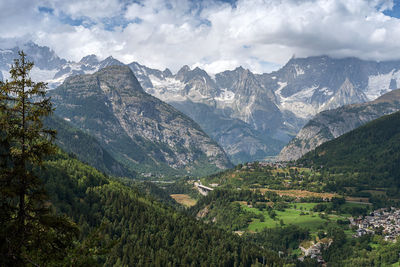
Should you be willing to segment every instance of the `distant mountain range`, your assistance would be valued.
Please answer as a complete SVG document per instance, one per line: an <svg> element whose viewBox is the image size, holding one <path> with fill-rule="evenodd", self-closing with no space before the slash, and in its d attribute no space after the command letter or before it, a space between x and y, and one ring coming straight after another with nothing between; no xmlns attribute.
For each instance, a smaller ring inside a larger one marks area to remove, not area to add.
<svg viewBox="0 0 400 267"><path fill-rule="evenodd" d="M146 67L135 62L128 64L146 92L170 104L196 121L207 134L220 144L234 162L261 160L278 154L286 143L290 141L311 118L319 112L340 107L344 105L371 101L385 93L397 88L400 83L400 61L381 62L365 61L355 58L335 59L325 56L290 59L287 64L277 71L264 74L255 74L240 67L232 70L210 75L200 68L191 69L187 66L182 67L175 75L168 69L163 71ZM36 79L48 82L51 89L57 87L69 76L79 74L91 74L108 65L125 65L112 57L99 61L95 55L86 56L78 62L70 62L60 58L47 47L40 47L33 43L28 43L22 47L36 63L32 76ZM5 79L9 65L16 56L17 48L0 51L0 72Z"/></svg>
<svg viewBox="0 0 400 267"><path fill-rule="evenodd" d="M92 74L72 76L68 78L56 89L48 91L56 108L55 114L96 138L105 149L119 162L132 171L139 172L142 176L181 175L204 175L228 168L231 164L223 150L192 120L171 106L145 92L128 66L108 66Z"/></svg>
<svg viewBox="0 0 400 267"><path fill-rule="evenodd" d="M393 113L400 110L400 89L397 89L383 95L374 101L358 104L345 105L336 109L324 111L318 114L313 118L304 126L293 140L283 148L278 157L278 160L283 161L289 161L298 159L309 151L326 142L342 135L368 122L385 115Z"/></svg>
<svg viewBox="0 0 400 267"><path fill-rule="evenodd" d="M22 46L9 49L0 49L0 75L4 78L9 78L9 72L10 66L15 58L18 58L18 51L22 49L27 54L27 58L35 63L33 70L31 72L31 76L36 80L47 82L50 89L53 89L60 85L64 80L70 76L84 74L90 74L110 65L125 65L110 56L100 62L95 55L89 55L84 57L78 62L68 61L57 56L49 47L43 46L39 46L31 41Z"/></svg>

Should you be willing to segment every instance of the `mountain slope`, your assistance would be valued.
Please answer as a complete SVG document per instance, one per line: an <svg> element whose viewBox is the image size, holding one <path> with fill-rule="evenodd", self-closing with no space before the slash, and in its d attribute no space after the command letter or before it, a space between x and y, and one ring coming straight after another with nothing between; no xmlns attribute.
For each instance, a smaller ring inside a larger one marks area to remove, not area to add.
<svg viewBox="0 0 400 267"><path fill-rule="evenodd" d="M266 156L272 156L277 154L285 143L276 139L272 138L261 131L256 130L248 124L239 119L231 118L216 110L208 105L200 103L196 103L189 101L182 102L171 102L170 104L185 114L186 114L199 124L203 130L215 140L226 152L233 163L237 163L265 159Z"/></svg>
<svg viewBox="0 0 400 267"><path fill-rule="evenodd" d="M54 115L44 119L45 126L51 129L55 129L57 132L55 143L64 151L77 157L77 159L86 163L107 174L114 176L136 178L136 173L120 163L113 158L108 151L106 151L96 139L88 134L74 127L66 121Z"/></svg>
<svg viewBox="0 0 400 267"><path fill-rule="evenodd" d="M214 172L231 166L223 150L211 139L206 135L196 123L169 105L145 93L130 69L126 66L110 66L90 75L83 75L70 77L58 88L49 92L56 107L55 113L61 117L67 119L75 126L94 136L101 144L116 159L132 169L145 173L177 175L175 174L183 174L199 175Z"/></svg>
<svg viewBox="0 0 400 267"><path fill-rule="evenodd" d="M291 142L283 148L278 157L278 160L285 161L295 160L299 158L307 152L312 150L323 143L338 137L370 121L378 118L384 115L390 114L396 111L400 110L400 89L389 92L373 101L361 104L356 104L344 106L336 109L321 112L308 122Z"/></svg>
<svg viewBox="0 0 400 267"><path fill-rule="evenodd" d="M368 123L331 141L325 143L303 156L298 162L306 166L312 166L316 168L321 168L332 173L345 173L345 175L337 181L343 186L350 186L359 184L369 186L369 188L400 188L400 111L393 114L384 116Z"/></svg>

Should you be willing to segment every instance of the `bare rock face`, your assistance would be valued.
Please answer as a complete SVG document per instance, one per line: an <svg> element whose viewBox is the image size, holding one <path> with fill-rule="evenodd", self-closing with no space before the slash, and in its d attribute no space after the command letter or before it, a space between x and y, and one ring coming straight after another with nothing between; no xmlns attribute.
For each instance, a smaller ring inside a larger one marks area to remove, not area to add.
<svg viewBox="0 0 400 267"><path fill-rule="evenodd" d="M361 104L356 104L344 106L339 108L319 113L305 125L297 135L288 145L283 148L278 157L278 160L283 161L289 161L298 159L305 154L323 143L338 137L370 121L385 115L393 113L400 110L400 89L396 89L386 94L373 101Z"/></svg>
<svg viewBox="0 0 400 267"><path fill-rule="evenodd" d="M158 173L203 175L227 168L231 165L224 152L195 122L171 106L144 92L138 81L128 66L109 66L93 74L70 77L58 88L50 92L56 107L55 113L70 120L72 124L86 131L97 138L107 150L111 152L116 159L138 171Z"/></svg>

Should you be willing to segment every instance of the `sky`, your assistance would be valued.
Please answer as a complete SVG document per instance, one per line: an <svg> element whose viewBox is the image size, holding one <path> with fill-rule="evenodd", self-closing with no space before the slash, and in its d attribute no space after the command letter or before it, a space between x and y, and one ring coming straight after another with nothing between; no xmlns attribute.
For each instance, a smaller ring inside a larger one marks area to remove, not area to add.
<svg viewBox="0 0 400 267"><path fill-rule="evenodd" d="M292 56L299 57L326 55L334 57L357 57L368 60L387 60L400 59L400 0L141 0L0 0L0 9L2 13L0 20L0 47L4 48L13 44L29 41L48 46L64 59L77 61L89 54L95 54L101 59L111 55L125 63L136 61L149 67L161 69L168 67L174 72L184 65L202 68L211 73L215 73L240 66L247 68L257 73L269 72L278 68L287 62Z"/></svg>

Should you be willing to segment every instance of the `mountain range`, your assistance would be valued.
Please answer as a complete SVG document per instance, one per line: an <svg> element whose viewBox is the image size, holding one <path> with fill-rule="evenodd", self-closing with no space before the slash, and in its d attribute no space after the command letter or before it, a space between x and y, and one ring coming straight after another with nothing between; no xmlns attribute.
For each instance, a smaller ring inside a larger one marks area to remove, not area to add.
<svg viewBox="0 0 400 267"><path fill-rule="evenodd" d="M271 73L256 74L241 67L212 75L201 69L184 66L174 75L169 69L161 70L149 68L136 62L127 64L136 76L144 91L170 104L196 121L204 131L224 149L234 163L264 159L278 154L281 150L313 116L322 111L333 109L345 105L375 100L379 96L397 88L400 83L400 61L375 62L352 58L336 59L326 56L303 58L292 58L280 69ZM71 75L84 74L91 74L107 66L124 64L111 57L99 61L95 55L86 56L78 62L72 62L60 58L47 47L42 47L32 43L28 43L21 47L35 62L36 66L32 73L33 78L49 82L49 88L55 88ZM19 48L0 50L0 71L5 79L8 75L6 71Z"/></svg>
<svg viewBox="0 0 400 267"><path fill-rule="evenodd" d="M197 175L204 175L232 166L223 150L192 120L171 106L144 92L137 79L128 66L117 66L113 65L102 69L92 74L78 75L69 77L57 88L48 92L55 107L55 114L69 122L74 126L88 133L99 141L102 146L119 162L132 171L139 171L143 176L178 175L184 174Z"/></svg>

